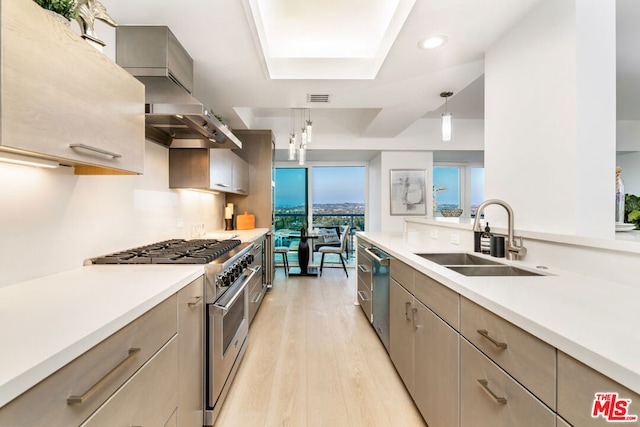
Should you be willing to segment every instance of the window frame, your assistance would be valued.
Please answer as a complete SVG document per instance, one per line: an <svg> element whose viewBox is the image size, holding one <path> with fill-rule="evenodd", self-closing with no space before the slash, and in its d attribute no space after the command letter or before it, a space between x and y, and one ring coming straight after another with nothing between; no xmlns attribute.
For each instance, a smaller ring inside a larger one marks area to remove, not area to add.
<svg viewBox="0 0 640 427"><path fill-rule="evenodd" d="M433 176L435 168L459 168L459 183L460 206L463 211L463 216L470 216L471 212L471 168L480 168L484 169L484 164L475 162L470 163L448 162L434 162L432 166L432 176ZM443 217L439 210L437 212L434 204L432 212L434 218Z"/></svg>

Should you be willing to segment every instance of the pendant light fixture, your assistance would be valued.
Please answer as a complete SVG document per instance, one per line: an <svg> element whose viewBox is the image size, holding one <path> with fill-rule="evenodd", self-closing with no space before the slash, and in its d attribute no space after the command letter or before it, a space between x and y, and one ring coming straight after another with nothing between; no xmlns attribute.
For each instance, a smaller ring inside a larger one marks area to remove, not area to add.
<svg viewBox="0 0 640 427"><path fill-rule="evenodd" d="M309 116L308 121L307 119L306 123L307 143L311 143L312 135L312 124L310 112L310 109L307 109Z"/></svg>
<svg viewBox="0 0 640 427"><path fill-rule="evenodd" d="M288 156L288 160L293 161L297 159L299 165L304 165L306 160L306 153L307 145L311 142L312 132L312 123L310 113L310 109L296 108L291 108L291 133L289 139ZM301 127L301 130L299 136L295 131L297 121Z"/></svg>
<svg viewBox="0 0 640 427"><path fill-rule="evenodd" d="M448 91L440 93L440 97L445 98L445 111L442 115L442 141L451 141L452 137L452 115L448 111L448 106L447 99L453 95L453 92Z"/></svg>
<svg viewBox="0 0 640 427"><path fill-rule="evenodd" d="M297 159L296 158L296 137L295 130L294 111L295 110L291 109L291 133L289 139L288 156L288 160L292 161Z"/></svg>

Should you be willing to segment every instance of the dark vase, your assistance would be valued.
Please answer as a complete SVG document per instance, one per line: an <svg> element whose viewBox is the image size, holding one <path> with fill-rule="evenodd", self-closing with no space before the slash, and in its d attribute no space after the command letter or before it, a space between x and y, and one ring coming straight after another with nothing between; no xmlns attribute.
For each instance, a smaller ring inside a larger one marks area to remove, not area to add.
<svg viewBox="0 0 640 427"><path fill-rule="evenodd" d="M309 248L306 236L306 229L302 227L301 232L301 237L298 251L299 265L301 270L301 274L307 274L307 269L309 258Z"/></svg>

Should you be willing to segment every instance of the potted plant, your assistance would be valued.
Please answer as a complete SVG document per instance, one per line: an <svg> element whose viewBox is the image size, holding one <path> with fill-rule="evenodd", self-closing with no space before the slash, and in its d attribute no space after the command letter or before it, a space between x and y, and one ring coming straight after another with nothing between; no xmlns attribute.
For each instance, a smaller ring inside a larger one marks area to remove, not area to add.
<svg viewBox="0 0 640 427"><path fill-rule="evenodd" d="M34 0L36 3L46 10L56 14L65 18L60 21L65 23L65 25L70 25L69 21L77 16L76 7L76 0Z"/></svg>

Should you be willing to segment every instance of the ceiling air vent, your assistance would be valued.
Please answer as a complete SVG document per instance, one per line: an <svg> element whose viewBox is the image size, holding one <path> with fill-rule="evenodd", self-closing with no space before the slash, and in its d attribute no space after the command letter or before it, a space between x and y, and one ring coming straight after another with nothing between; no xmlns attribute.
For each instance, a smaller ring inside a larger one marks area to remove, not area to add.
<svg viewBox="0 0 640 427"><path fill-rule="evenodd" d="M307 97L307 102L310 103L330 103L331 101L331 95L327 94L308 94Z"/></svg>

